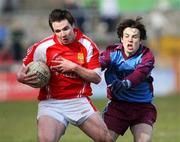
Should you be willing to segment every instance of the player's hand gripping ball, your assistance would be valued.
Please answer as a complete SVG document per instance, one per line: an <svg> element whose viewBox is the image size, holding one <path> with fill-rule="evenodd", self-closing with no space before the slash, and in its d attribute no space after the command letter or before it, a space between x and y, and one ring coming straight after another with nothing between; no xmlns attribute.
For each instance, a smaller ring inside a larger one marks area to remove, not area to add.
<svg viewBox="0 0 180 142"><path fill-rule="evenodd" d="M34 61L36 62L32 62L28 64L29 70L28 69L28 74L36 73L38 77L38 83L34 85L31 85L32 87L37 88L41 88L48 84L51 74L50 73L49 67L44 63L40 61Z"/></svg>

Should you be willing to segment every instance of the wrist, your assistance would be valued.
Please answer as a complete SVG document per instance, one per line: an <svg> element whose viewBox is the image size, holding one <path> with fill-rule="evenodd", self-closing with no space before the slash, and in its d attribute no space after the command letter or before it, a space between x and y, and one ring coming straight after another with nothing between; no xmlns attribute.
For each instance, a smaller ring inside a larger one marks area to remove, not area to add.
<svg viewBox="0 0 180 142"><path fill-rule="evenodd" d="M78 64L74 64L74 65L71 70L73 72L77 72L77 71L79 67L79 65Z"/></svg>

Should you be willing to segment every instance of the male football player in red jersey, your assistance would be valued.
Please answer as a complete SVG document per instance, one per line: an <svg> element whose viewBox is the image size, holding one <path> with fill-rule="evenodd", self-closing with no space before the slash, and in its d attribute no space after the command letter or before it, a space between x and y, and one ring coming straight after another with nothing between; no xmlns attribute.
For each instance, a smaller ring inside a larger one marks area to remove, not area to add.
<svg viewBox="0 0 180 142"><path fill-rule="evenodd" d="M28 69L27 64L33 61L41 61L47 64L51 71L51 78L48 84L44 87L40 89L40 92L38 97L39 101L37 118L38 134L38 142L58 142L61 137L65 132L67 125L70 123L78 127L92 139L97 142L112 142L112 139L105 124L96 109L91 102L88 96L92 95L92 91L90 85L91 82L97 84L101 81L100 73L99 52L94 42L89 38L82 33L79 29L75 28L75 21L73 17L69 11L59 9L55 9L50 13L49 18L49 24L54 34L35 44L28 49L26 57L23 60L23 64L20 70L17 74L17 80L20 82L30 86L37 83L36 78L37 80L36 74L28 75L27 74Z"/></svg>

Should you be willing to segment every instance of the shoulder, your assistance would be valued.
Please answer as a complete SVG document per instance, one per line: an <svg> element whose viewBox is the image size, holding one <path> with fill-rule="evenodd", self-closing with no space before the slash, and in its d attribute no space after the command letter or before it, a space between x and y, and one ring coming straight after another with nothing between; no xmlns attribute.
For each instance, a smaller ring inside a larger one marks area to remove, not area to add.
<svg viewBox="0 0 180 142"><path fill-rule="evenodd" d="M106 47L106 49L102 51L100 55L100 59L103 61L108 61L108 63L111 59L110 60L111 53L115 52L116 50L117 52L117 48L118 50L120 45L118 44L112 44L114 45L110 45Z"/></svg>
<svg viewBox="0 0 180 142"><path fill-rule="evenodd" d="M140 52L145 56L149 56L154 57L153 53L150 48L149 48L146 46L141 46L141 51Z"/></svg>
<svg viewBox="0 0 180 142"><path fill-rule="evenodd" d="M142 46L141 49L140 54L142 54L142 62L150 62L154 63L155 61L154 55L152 51L150 50L151 49L145 46Z"/></svg>
<svg viewBox="0 0 180 142"><path fill-rule="evenodd" d="M54 35L47 37L40 41L34 44L34 46L39 47L49 47L55 44L55 42L54 37L55 39Z"/></svg>
<svg viewBox="0 0 180 142"><path fill-rule="evenodd" d="M122 48L121 44L111 44L113 45L108 45L104 51L103 50L101 54L105 54L107 55L105 56L110 55L110 53L118 51L116 50L121 50Z"/></svg>
<svg viewBox="0 0 180 142"><path fill-rule="evenodd" d="M77 41L86 48L88 48L93 45L94 46L96 47L96 45L92 40L92 39L80 31L79 29L75 28L74 31L76 35L76 41Z"/></svg>
<svg viewBox="0 0 180 142"><path fill-rule="evenodd" d="M55 42L53 38L54 38L54 36L50 36L50 37L45 38L42 40L34 44L30 47L28 48L26 58L25 57L24 61L27 60L32 60L36 61L37 60L46 61L46 53L47 49L55 44Z"/></svg>
<svg viewBox="0 0 180 142"><path fill-rule="evenodd" d="M28 54L32 54L36 51L39 50L46 49L51 46L55 44L54 37L55 36L52 36L45 38L42 40L33 44L33 45L28 48L27 52Z"/></svg>
<svg viewBox="0 0 180 142"><path fill-rule="evenodd" d="M111 44L113 45L108 45L106 48L106 50L113 51L115 51L119 49L121 50L122 48L121 44Z"/></svg>
<svg viewBox="0 0 180 142"><path fill-rule="evenodd" d="M87 36L83 34L78 40L79 44L80 42L81 47L85 49L88 53L98 52L99 54L99 49L95 43L94 41L93 43L93 40Z"/></svg>

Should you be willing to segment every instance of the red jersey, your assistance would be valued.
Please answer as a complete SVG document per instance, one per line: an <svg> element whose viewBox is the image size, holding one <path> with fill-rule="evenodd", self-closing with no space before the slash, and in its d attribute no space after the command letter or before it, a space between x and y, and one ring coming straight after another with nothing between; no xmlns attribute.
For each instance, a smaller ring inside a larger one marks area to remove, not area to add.
<svg viewBox="0 0 180 142"><path fill-rule="evenodd" d="M50 67L52 65L51 61L54 60L58 60L58 57L63 57L76 63L86 68L91 69L95 69L100 68L99 57L99 51L94 42L80 31L77 29L75 29L76 34L76 38L73 43L67 45L63 45L58 41L58 37L55 35L53 35L35 44L31 47L28 49L26 57L23 59L23 63L26 65L33 61L41 61L45 63ZM92 90L90 86L90 83L86 81L74 73L68 73L64 74L55 72L51 70L51 77L49 83L44 87L40 89L38 100L43 100L51 98L58 99L67 99L80 97L84 96L88 96L92 95Z"/></svg>

